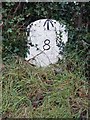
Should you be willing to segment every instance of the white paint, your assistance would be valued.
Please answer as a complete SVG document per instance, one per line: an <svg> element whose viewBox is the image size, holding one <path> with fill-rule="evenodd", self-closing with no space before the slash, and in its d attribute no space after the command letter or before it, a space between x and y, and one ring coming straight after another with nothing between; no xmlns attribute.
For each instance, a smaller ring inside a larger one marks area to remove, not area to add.
<svg viewBox="0 0 90 120"><path fill-rule="evenodd" d="M65 25L61 24L55 20L52 20L50 21L46 19L40 19L42 20L38 20L34 22L27 26L27 30L29 30L29 35L27 34L28 38L27 36L28 43L31 43L35 46L32 46L32 48L29 44L27 45L31 47L30 48L29 50L30 54L27 53L27 58L24 58L33 64L35 64L35 65L40 67L47 66L47 65L56 63L58 60L58 58L62 59L62 55L59 54L60 51L58 45L57 47L56 38L59 37L58 40L60 40L60 36L58 35L60 32L61 30L62 34L62 40L64 43L64 44L66 43L68 39L67 34L67 32L65 32ZM49 30L48 27L48 22L49 24ZM37 49L38 47L38 51Z"/></svg>

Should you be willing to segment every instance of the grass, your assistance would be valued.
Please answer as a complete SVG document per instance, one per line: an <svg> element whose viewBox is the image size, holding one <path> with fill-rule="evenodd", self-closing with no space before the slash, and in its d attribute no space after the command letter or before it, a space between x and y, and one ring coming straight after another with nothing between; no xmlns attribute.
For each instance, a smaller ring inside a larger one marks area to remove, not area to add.
<svg viewBox="0 0 90 120"><path fill-rule="evenodd" d="M2 115L3 117L22 118L71 118L76 117L74 118L83 117L87 117L88 109L88 96L87 98L88 92L88 84L85 80L85 78L80 72L78 68L76 71L78 72L72 71L74 72L69 71L64 63L60 64L50 65L49 67L43 68L37 68L29 63L24 61L22 58L13 58L7 62L4 63L4 67L2 69L2 74L3 72L2 79ZM55 73L54 69L56 69L57 68L61 68L63 69L61 73Z"/></svg>

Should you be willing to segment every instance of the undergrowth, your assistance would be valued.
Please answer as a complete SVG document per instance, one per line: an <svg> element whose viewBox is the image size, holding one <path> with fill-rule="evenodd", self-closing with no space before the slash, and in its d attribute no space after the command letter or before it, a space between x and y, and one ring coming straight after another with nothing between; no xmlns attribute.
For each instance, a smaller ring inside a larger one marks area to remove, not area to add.
<svg viewBox="0 0 90 120"><path fill-rule="evenodd" d="M45 68L38 68L32 65L21 58L17 56L18 57L13 57L9 60L8 61L3 63L2 72L3 73L2 78L2 117L23 118L72 118L87 117L88 113L88 84L86 80L85 79L84 75L81 75L80 69L76 67L73 71L67 68L67 66L65 62L59 63L52 65L49 66ZM60 72L56 70L61 69ZM76 65L75 63L74 66Z"/></svg>

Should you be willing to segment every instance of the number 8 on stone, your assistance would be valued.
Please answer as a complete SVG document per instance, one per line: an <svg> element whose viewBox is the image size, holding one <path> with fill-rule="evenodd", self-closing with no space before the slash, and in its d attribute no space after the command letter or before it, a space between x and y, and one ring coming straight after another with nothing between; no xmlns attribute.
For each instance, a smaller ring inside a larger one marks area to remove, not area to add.
<svg viewBox="0 0 90 120"><path fill-rule="evenodd" d="M50 49L50 45L48 44L50 44L50 40L48 39L47 38L44 42L43 49L45 50L49 50Z"/></svg>

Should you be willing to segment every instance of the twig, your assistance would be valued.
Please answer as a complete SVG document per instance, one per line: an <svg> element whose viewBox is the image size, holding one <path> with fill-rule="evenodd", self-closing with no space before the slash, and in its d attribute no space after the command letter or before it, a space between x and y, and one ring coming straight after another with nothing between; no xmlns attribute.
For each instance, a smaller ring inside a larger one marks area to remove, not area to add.
<svg viewBox="0 0 90 120"><path fill-rule="evenodd" d="M21 4L21 3L20 1L16 8L14 12L14 15L16 13Z"/></svg>
<svg viewBox="0 0 90 120"><path fill-rule="evenodd" d="M44 52L42 51L36 55L32 58L31 57L28 61L27 59L28 62L33 59L35 59L35 57L36 57L42 53Z"/></svg>

